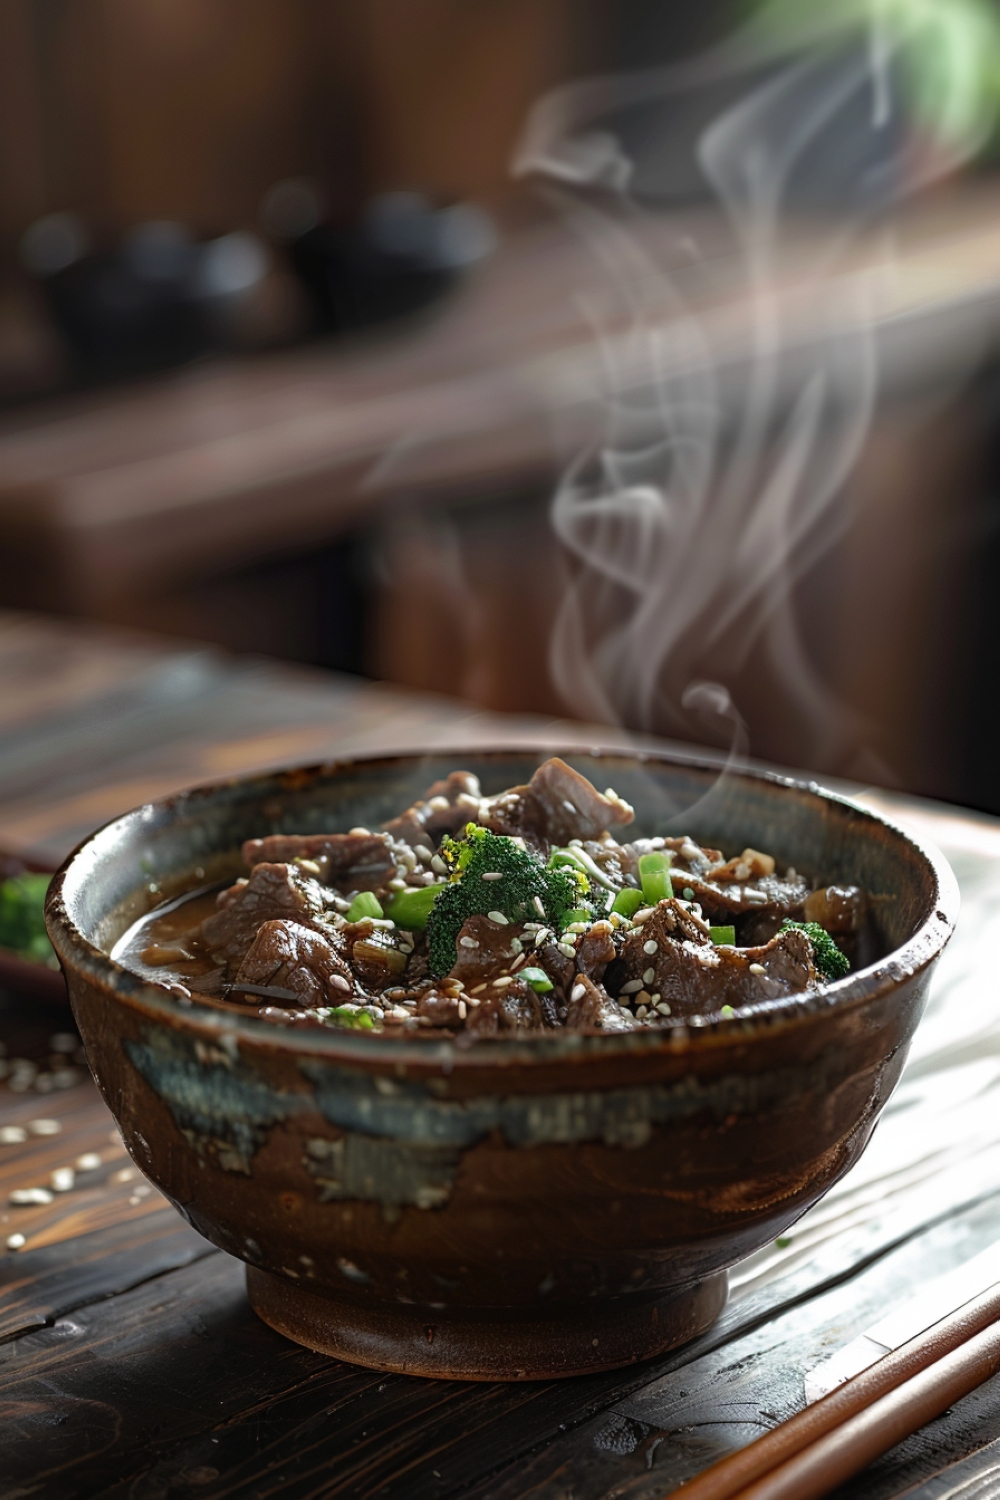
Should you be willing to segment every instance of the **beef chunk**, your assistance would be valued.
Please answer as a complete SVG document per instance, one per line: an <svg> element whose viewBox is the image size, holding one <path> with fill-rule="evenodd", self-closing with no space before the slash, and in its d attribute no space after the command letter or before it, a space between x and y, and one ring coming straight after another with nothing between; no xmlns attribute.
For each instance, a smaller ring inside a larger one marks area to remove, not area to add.
<svg viewBox="0 0 1000 1500"><path fill-rule="evenodd" d="M516 939L519 943L523 928L517 924L500 925L483 915L469 917L462 927L456 942L456 961L448 977L459 980L468 989L508 971L519 950L514 944Z"/></svg>
<svg viewBox="0 0 1000 1500"><path fill-rule="evenodd" d="M321 884L302 873L298 867L285 863L261 863L254 867L248 880L238 882L219 895L217 911L201 922L200 938L215 956L238 965L248 952L262 923L273 920L289 919L308 927L318 927L327 908L327 897Z"/></svg>
<svg viewBox="0 0 1000 1500"><path fill-rule="evenodd" d="M576 959L568 957L562 953L556 943L552 941L532 951L527 962L541 967L553 982L558 1003L564 1004L576 970Z"/></svg>
<svg viewBox="0 0 1000 1500"><path fill-rule="evenodd" d="M622 943L620 955L629 972L629 978L636 978L654 962L644 951L644 944L655 941L661 947L668 941L688 941L695 944L712 946L708 925L675 899L659 903L646 921L629 932Z"/></svg>
<svg viewBox="0 0 1000 1500"><path fill-rule="evenodd" d="M805 921L817 923L832 935L856 933L863 929L868 919L868 902L866 894L857 887L827 886L812 892L805 899L803 909Z"/></svg>
<svg viewBox="0 0 1000 1500"><path fill-rule="evenodd" d="M515 976L510 984L499 988L491 984L484 993L476 997L480 1003L469 1011L465 1029L479 1036L512 1031L536 1031L547 1030L560 1024L556 1006L551 994L539 995L524 981Z"/></svg>
<svg viewBox="0 0 1000 1500"><path fill-rule="evenodd" d="M633 1018L600 986L581 973L576 978L570 991L564 1024L571 1029L598 1029L608 1031L621 1031L633 1029Z"/></svg>
<svg viewBox="0 0 1000 1500"><path fill-rule="evenodd" d="M262 924L237 973L235 984L274 985L295 991L301 998L301 1003L311 1007L341 1004L354 991L354 981L345 958L332 934L323 934L292 920L269 920Z"/></svg>
<svg viewBox="0 0 1000 1500"><path fill-rule="evenodd" d="M646 994L659 996L674 1016L717 1013L723 1005L739 1008L815 988L819 984L807 935L797 928L781 932L766 945L755 948L717 947L709 941L685 936L680 920L671 931L665 915L672 903L663 903L645 925L628 936L622 950L622 959L628 966L631 982L641 980ZM646 952L647 945L656 942L655 952Z"/></svg>
<svg viewBox="0 0 1000 1500"><path fill-rule="evenodd" d="M704 916L710 923L729 923L741 916L766 914L781 920L789 917L799 919L809 889L806 881L800 877L790 880L772 876L745 883L721 883L678 871L671 873L675 891L682 895L687 889L693 893L690 898L700 904Z"/></svg>
<svg viewBox="0 0 1000 1500"><path fill-rule="evenodd" d="M608 964L615 960L616 952L611 924L607 922L595 923L583 936L576 950L576 966L579 972L596 981L600 980Z"/></svg>
<svg viewBox="0 0 1000 1500"><path fill-rule="evenodd" d="M386 835L380 833L364 834L273 835L245 842L241 850L245 864L251 868L263 862L289 862L299 858L317 863L320 878L345 891L378 889L396 874L396 863Z"/></svg>
<svg viewBox="0 0 1000 1500"><path fill-rule="evenodd" d="M628 824L634 817L633 810L619 798L600 794L589 781L555 756L536 770L528 785L515 788L485 800L478 820L498 833L521 837L544 852L553 846L566 845L570 839L591 840L603 832Z"/></svg>
<svg viewBox="0 0 1000 1500"><path fill-rule="evenodd" d="M400 948L395 936L370 922L362 922L345 926L343 936L351 955L351 961L355 974L368 991L377 991L400 984L407 966L407 956Z"/></svg>
<svg viewBox="0 0 1000 1500"><path fill-rule="evenodd" d="M463 1013L465 1006L458 990L452 990L443 985L439 987L435 985L423 992L417 1006L417 1014L431 1022L434 1026L458 1029L464 1025Z"/></svg>
<svg viewBox="0 0 1000 1500"><path fill-rule="evenodd" d="M422 844L434 849L445 835L453 835L468 822L477 820L481 796L479 780L470 772L454 771L446 779L434 783L424 797L400 816L383 825L386 832L393 837L404 841L412 847Z"/></svg>

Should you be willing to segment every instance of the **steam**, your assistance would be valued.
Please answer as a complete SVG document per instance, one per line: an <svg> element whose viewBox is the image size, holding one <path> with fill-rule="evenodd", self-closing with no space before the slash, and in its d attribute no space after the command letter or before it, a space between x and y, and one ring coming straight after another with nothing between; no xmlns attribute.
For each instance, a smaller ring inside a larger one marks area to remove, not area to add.
<svg viewBox="0 0 1000 1500"><path fill-rule="evenodd" d="M812 735L807 753L847 774L889 776L862 755L866 729L830 692L806 656L795 615L794 587L838 537L845 523L844 487L871 424L878 384L874 323L892 262L892 210L898 200L969 157L984 140L993 116L973 50L978 37L980 73L998 53L996 35L972 0L812 4L773 0L753 23L719 50L683 68L586 81L542 99L530 117L514 170L537 181L588 248L601 277L579 304L602 354L601 436L569 462L553 500L552 523L568 560L566 585L551 643L551 673L563 697L582 717L704 739L707 711L739 754L746 740L724 679L781 681L788 709ZM691 153L730 230L740 271L731 302L748 310L750 361L734 368L726 321L697 294L704 260L692 243L662 245L646 207L670 197L685 166L676 148L703 93L723 90L728 100L691 138Z"/></svg>

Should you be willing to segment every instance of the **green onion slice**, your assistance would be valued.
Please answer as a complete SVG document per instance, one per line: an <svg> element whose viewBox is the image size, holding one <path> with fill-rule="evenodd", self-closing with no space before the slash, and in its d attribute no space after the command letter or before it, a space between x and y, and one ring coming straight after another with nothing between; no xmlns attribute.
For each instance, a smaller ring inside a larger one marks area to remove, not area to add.
<svg viewBox="0 0 1000 1500"><path fill-rule="evenodd" d="M423 931L426 926L430 913L438 894L448 882L442 881L435 884L408 889L394 893L387 901L385 907L385 915L395 921L399 928L412 931Z"/></svg>
<svg viewBox="0 0 1000 1500"><path fill-rule="evenodd" d="M382 907L375 895L369 891L362 891L355 897L345 915L348 922L357 922L365 918L382 918L384 914Z"/></svg>
<svg viewBox="0 0 1000 1500"><path fill-rule="evenodd" d="M710 926L709 930L712 942L716 945L735 946L736 937L735 926L731 925L720 925L718 926Z"/></svg>
<svg viewBox="0 0 1000 1500"><path fill-rule="evenodd" d="M641 891L633 888L624 888L618 892L612 906L611 910L630 919L643 904L645 899Z"/></svg>
<svg viewBox="0 0 1000 1500"><path fill-rule="evenodd" d="M654 905L663 900L673 898L673 890L670 875L671 853L664 851L658 851L639 856L639 874L643 897L648 905Z"/></svg>
<svg viewBox="0 0 1000 1500"><path fill-rule="evenodd" d="M553 984L547 973L540 967L529 966L521 970L520 975L536 993L545 993L553 990Z"/></svg>

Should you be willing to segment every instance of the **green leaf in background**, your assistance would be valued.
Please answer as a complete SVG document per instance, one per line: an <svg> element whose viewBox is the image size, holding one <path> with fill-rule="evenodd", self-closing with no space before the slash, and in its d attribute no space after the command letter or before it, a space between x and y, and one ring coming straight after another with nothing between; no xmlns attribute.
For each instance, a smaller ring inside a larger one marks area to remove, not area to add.
<svg viewBox="0 0 1000 1500"><path fill-rule="evenodd" d="M751 6L752 33L767 53L827 45L852 35L865 37L874 72L897 60L914 120L931 142L958 159L967 159L985 147L994 130L1000 99L1000 15L993 0L764 0Z"/></svg>
<svg viewBox="0 0 1000 1500"><path fill-rule="evenodd" d="M6 948L39 963L47 963L54 955L46 933L44 921L44 903L51 877L46 874L25 873L0 883L0 947Z"/></svg>

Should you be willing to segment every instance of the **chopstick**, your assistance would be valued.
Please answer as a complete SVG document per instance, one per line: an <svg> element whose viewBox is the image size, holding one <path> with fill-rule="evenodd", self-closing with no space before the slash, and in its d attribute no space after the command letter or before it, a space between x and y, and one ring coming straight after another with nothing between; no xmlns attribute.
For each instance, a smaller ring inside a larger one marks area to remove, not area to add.
<svg viewBox="0 0 1000 1500"><path fill-rule="evenodd" d="M680 1500L811 1500L825 1494L1000 1370L1000 1286L999 1282L745 1448L721 1460L674 1492Z"/></svg>

